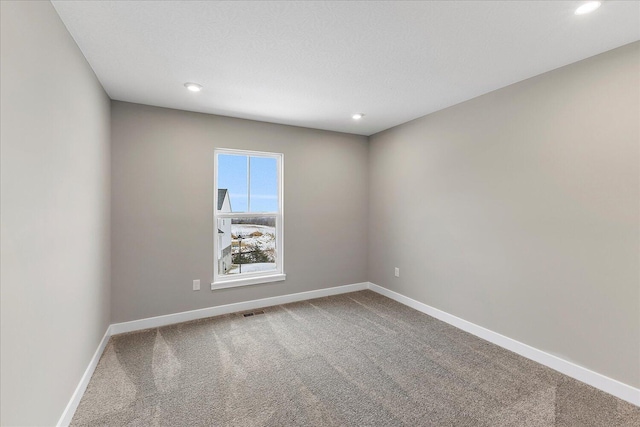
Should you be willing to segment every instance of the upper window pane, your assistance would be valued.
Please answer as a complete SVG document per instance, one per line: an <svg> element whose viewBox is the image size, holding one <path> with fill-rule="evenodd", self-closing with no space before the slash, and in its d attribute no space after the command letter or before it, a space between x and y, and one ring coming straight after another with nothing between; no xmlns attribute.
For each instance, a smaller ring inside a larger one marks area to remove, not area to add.
<svg viewBox="0 0 640 427"><path fill-rule="evenodd" d="M249 200L250 212L278 212L278 187L277 164L277 159L269 157L259 157L251 156L249 161L250 165L250 183Z"/></svg>
<svg viewBox="0 0 640 427"><path fill-rule="evenodd" d="M218 202L217 211L232 212L274 213L279 211L278 190L278 168L277 159L272 157L252 156L229 154L218 154L218 174L217 178L218 186Z"/></svg>

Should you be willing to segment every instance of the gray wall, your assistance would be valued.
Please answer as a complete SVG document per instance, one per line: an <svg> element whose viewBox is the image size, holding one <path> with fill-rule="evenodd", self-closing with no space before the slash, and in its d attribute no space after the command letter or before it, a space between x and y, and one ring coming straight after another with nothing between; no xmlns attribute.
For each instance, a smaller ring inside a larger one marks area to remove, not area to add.
<svg viewBox="0 0 640 427"><path fill-rule="evenodd" d="M0 301L1 323L1 425L54 425L61 415L109 324L110 224L109 172L110 102L90 68L49 2L13 2L1 1L1 64L1 200L1 296Z"/></svg>
<svg viewBox="0 0 640 427"><path fill-rule="evenodd" d="M374 135L370 140L370 211L369 280L467 320L636 387L640 386L639 176L640 136L640 43L635 43L539 76ZM401 278L393 278L393 267L400 266Z"/></svg>
<svg viewBox="0 0 640 427"><path fill-rule="evenodd" d="M367 239L367 181L368 145L365 137L118 102L112 102L112 319L114 323L237 302L366 281ZM215 147L284 152L285 254L286 281L213 291L209 287L213 273L213 155ZM192 279L202 279L201 291L192 291Z"/></svg>

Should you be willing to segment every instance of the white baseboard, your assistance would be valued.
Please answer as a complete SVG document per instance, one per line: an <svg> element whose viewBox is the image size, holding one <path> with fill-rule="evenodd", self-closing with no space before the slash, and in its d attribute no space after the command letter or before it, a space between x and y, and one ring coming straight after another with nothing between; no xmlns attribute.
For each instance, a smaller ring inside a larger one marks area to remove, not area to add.
<svg viewBox="0 0 640 427"><path fill-rule="evenodd" d="M224 305L166 315L115 324L111 324L111 331L112 335L158 327L232 313L300 301L363 290L368 288L369 282L363 282L361 283L353 284L322 289L255 300Z"/></svg>
<svg viewBox="0 0 640 427"><path fill-rule="evenodd" d="M548 367L640 407L640 390L631 386L593 371L510 338L415 300L398 293L369 282L369 289L382 295L436 318L497 345Z"/></svg>
<svg viewBox="0 0 640 427"><path fill-rule="evenodd" d="M90 362L72 396L57 424L57 427L65 427L69 425L87 387L101 357L111 335L110 327L108 327L93 356L90 361Z"/></svg>

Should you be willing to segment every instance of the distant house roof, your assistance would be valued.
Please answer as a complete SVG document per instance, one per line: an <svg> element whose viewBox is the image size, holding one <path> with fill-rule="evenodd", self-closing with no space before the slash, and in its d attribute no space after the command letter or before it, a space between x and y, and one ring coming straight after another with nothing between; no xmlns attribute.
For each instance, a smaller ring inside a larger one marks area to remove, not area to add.
<svg viewBox="0 0 640 427"><path fill-rule="evenodd" d="M227 189L218 189L217 209L217 210L221 210L224 203L224 200L228 192Z"/></svg>

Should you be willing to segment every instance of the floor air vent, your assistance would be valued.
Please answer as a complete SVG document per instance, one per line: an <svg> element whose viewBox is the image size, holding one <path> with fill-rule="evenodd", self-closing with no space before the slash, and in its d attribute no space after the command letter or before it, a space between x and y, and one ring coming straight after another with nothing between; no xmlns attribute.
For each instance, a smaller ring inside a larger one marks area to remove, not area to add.
<svg viewBox="0 0 640 427"><path fill-rule="evenodd" d="M243 314L243 317L250 317L256 315L264 314L264 311L260 310L261 311L257 311L246 313Z"/></svg>

